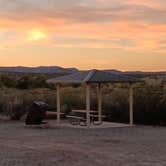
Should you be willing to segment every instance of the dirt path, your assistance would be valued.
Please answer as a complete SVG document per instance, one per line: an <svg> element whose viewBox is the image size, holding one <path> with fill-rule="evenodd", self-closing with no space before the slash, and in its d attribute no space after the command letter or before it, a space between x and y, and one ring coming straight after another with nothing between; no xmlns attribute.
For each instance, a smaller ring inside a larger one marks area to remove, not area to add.
<svg viewBox="0 0 166 166"><path fill-rule="evenodd" d="M10 122L6 123L0 123L0 165L5 166L166 166L166 128L158 127L143 127L143 126L127 128L96 129L84 130L86 129L76 129L64 127L56 127L49 129L35 129L25 128L23 124L19 122Z"/></svg>

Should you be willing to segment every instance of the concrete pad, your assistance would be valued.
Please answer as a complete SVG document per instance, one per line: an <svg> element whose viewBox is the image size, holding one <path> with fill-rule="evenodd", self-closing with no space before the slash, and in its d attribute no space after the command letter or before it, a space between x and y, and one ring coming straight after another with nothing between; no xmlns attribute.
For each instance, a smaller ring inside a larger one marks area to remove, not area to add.
<svg viewBox="0 0 166 166"><path fill-rule="evenodd" d="M65 122L62 121L59 125L58 123L58 127L67 127L71 128L86 129L95 129L110 128L118 128L127 127L131 127L135 125L133 125L121 123L105 122L104 121L101 125L97 125L91 124L92 125L88 128L87 126L73 125L68 122L65 121ZM54 126L53 122L51 122L50 125L53 126ZM57 126L57 124L54 125ZM54 122L56 123L55 120Z"/></svg>

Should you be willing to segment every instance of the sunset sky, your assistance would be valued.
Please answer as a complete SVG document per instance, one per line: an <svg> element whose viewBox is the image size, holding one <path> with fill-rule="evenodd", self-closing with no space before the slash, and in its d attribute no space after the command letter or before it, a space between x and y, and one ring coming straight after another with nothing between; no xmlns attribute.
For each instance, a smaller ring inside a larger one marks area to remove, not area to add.
<svg viewBox="0 0 166 166"><path fill-rule="evenodd" d="M76 67L80 69L92 69L90 68L107 69L132 70L155 71L159 71L166 70L166 0L0 0L0 66L49 66Z"/></svg>

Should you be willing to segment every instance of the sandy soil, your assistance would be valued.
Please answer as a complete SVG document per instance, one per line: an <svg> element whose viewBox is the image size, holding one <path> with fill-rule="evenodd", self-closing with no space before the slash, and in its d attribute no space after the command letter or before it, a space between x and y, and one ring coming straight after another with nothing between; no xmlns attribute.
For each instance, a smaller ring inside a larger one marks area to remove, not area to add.
<svg viewBox="0 0 166 166"><path fill-rule="evenodd" d="M63 127L55 127L48 129L43 129L25 128L22 122L0 122L0 165L3 166L166 166L166 128L158 127L146 127L142 126L121 128L93 129L82 129Z"/></svg>

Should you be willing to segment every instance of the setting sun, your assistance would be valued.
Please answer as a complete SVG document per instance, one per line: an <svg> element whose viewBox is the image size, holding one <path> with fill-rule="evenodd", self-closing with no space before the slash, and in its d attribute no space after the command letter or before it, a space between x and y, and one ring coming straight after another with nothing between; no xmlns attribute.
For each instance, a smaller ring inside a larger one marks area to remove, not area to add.
<svg viewBox="0 0 166 166"><path fill-rule="evenodd" d="M28 39L34 41L45 39L47 37L45 33L39 30L38 30L34 29L36 30L31 30L28 35Z"/></svg>

